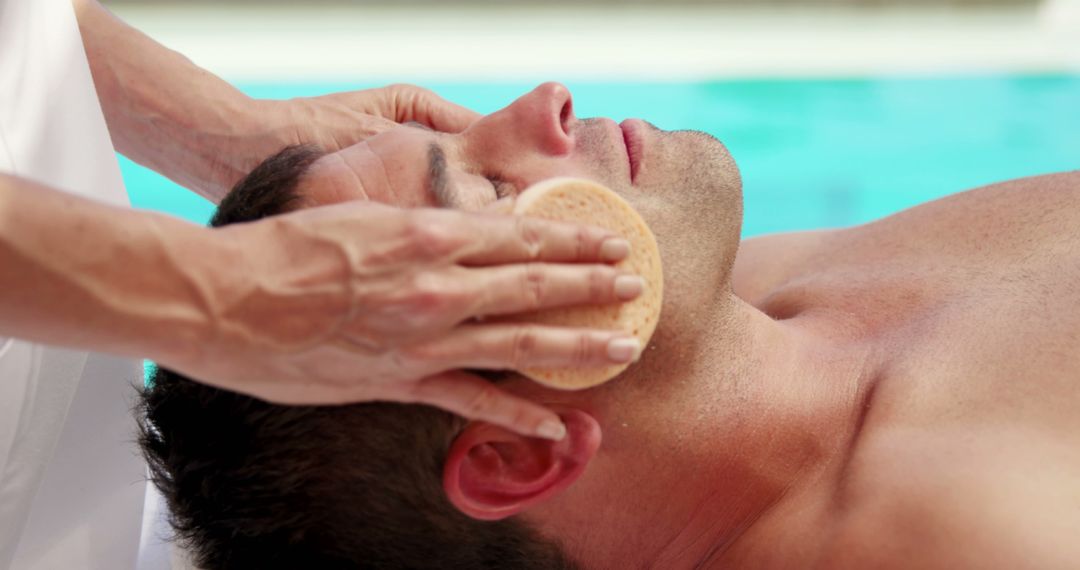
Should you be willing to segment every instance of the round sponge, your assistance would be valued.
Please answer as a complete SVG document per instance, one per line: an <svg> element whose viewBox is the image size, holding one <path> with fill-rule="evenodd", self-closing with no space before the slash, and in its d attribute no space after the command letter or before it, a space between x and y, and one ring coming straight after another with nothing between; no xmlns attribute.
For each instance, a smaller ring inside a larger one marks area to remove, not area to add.
<svg viewBox="0 0 1080 570"><path fill-rule="evenodd" d="M632 253L614 267L642 277L645 283L644 292L637 298L627 303L550 309L529 314L527 320L544 325L622 330L635 335L643 348L647 346L659 320L663 290L663 280L661 260L655 237L639 214L617 193L593 181L571 178L553 178L529 187L516 199L513 214L597 226L610 230L629 241ZM525 376L550 387L568 390L589 388L610 380L627 368L630 364L617 364L603 367L535 369L521 371Z"/></svg>

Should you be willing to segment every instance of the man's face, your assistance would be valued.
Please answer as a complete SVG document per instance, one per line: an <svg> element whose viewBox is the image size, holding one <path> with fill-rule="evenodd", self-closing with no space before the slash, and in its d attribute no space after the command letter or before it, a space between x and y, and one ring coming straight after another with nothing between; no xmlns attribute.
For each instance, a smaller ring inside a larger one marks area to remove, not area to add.
<svg viewBox="0 0 1080 570"><path fill-rule="evenodd" d="M734 258L741 222L741 184L736 166L724 146L712 136L696 131L664 132L638 119L619 123L603 118L579 120L573 115L570 93L563 85L546 82L503 109L482 118L461 134L436 133L411 124L397 127L318 161L309 179L326 180L309 193L309 202L315 204L366 198L403 207L444 207L478 211L500 198L513 197L534 183L560 175L592 179L620 193L643 217L657 236L665 271L665 307L657 336L663 336L665 321L676 319L688 303L702 303L726 287L727 273Z"/></svg>
<svg viewBox="0 0 1080 570"><path fill-rule="evenodd" d="M576 120L567 88L551 83L541 85L503 109L485 117L460 134L435 133L417 126L400 126L318 161L309 172L303 191L309 206L365 198L404 207L444 207L479 211L499 198L515 196L532 184L560 175L592 179L616 191L641 214L657 237L665 274L665 297L658 329L640 361L610 383L582 392L559 392L515 376L500 385L505 389L551 406L567 406L590 413L603 429L603 446L586 475L557 500L527 512L526 518L552 534L575 533L572 518L583 528L600 523L607 505L655 498L656 504L674 504L669 492L691 467L667 459L667 454L685 444L684 434L696 427L672 419L698 417L720 397L716 387L693 380L708 347L719 304L729 298L729 273L738 246L741 217L741 184L738 171L722 143L702 132L663 132L637 119L618 124L608 119ZM623 516L620 531L629 536L647 529L648 521Z"/></svg>

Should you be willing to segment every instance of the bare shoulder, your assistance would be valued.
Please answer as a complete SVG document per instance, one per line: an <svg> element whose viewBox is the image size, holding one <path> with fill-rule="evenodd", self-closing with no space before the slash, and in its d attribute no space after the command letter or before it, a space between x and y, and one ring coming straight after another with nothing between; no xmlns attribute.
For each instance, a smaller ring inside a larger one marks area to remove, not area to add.
<svg viewBox="0 0 1080 570"><path fill-rule="evenodd" d="M956 438L940 438L936 444L923 442L909 446L889 446L880 452L894 456L894 460L885 460L861 474L860 488L850 493L835 531L825 543L824 555L816 566L829 569L894 568L950 569L954 568L1011 569L1019 568L1048 569L1080 567L1080 544L1075 540L1080 530L1080 500L1076 466L1042 449L1039 454L1022 451L956 459L969 453L949 442Z"/></svg>
<svg viewBox="0 0 1080 570"><path fill-rule="evenodd" d="M946 197L862 226L843 230L773 236L745 242L733 275L737 294L758 306L839 306L852 312L875 313L875 322L911 334L889 334L888 349L894 351L886 380L881 382L859 444L835 495L836 522L815 568L987 568L1080 568L1080 418L1077 414L1080 357L1075 349L1080 326L1080 173L1073 172L1010 181Z"/></svg>
<svg viewBox="0 0 1080 570"><path fill-rule="evenodd" d="M886 247L919 253L936 252L945 255L962 255L972 259L1029 258L1041 248L1061 244L1072 249L1080 240L1080 171L1011 180L959 193L914 207L878 221L851 230L847 236L854 242L873 243Z"/></svg>
<svg viewBox="0 0 1080 570"><path fill-rule="evenodd" d="M1030 268L1032 263L1080 266L1080 171L1012 180L955 194L905 210L883 219L853 228L769 235L742 242L731 276L735 293L754 306L789 284L813 280L830 282L890 266L903 267L905 271L923 271L946 280L959 275L971 276L979 266Z"/></svg>

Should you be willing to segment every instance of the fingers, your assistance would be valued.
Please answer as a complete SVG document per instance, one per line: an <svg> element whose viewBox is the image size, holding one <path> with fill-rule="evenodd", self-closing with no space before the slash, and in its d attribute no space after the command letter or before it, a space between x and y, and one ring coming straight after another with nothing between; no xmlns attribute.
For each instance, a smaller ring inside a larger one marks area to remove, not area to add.
<svg viewBox="0 0 1080 570"><path fill-rule="evenodd" d="M387 88L391 91L394 104L394 119L400 123L414 121L425 125L437 131L453 133L461 132L482 116L478 113L445 100L430 90L410 85L392 85Z"/></svg>
<svg viewBox="0 0 1080 570"><path fill-rule="evenodd" d="M645 283L641 277L604 265L528 263L482 268L466 268L455 266L432 271L409 273L406 278L393 279L377 291L372 290L362 303L365 308L356 319L343 325L338 334L357 346L401 346L428 341L453 330L464 322L478 317L520 314L546 309L578 305L599 305L631 301L644 293ZM372 336L371 329L379 331ZM437 369L427 368L429 373Z"/></svg>
<svg viewBox="0 0 1080 570"><path fill-rule="evenodd" d="M500 389L494 384L474 375L458 371L452 371L425 378L416 383L409 394L414 402L432 405L472 420L483 421L501 426L526 436L560 440L565 434L565 427L556 414L540 405L520 397L514 396Z"/></svg>
<svg viewBox="0 0 1080 570"><path fill-rule="evenodd" d="M513 314L564 306L587 304L602 304L629 301L639 296L644 291L644 280L639 276L627 274L606 265L529 263L469 269L462 281L466 289L465 298L475 300L467 317Z"/></svg>
<svg viewBox="0 0 1080 570"><path fill-rule="evenodd" d="M507 216L488 214L472 214L458 213L473 218L467 229L471 235L458 254L458 262L467 265L490 265L529 261L570 262L618 262L629 255L629 242L607 230L600 228L520 216Z"/></svg>
<svg viewBox="0 0 1080 570"><path fill-rule="evenodd" d="M602 228L527 217L437 209L415 209L402 212L398 227L404 242L401 255L411 261L424 260L452 261L467 266L497 265L530 261L581 263L613 263L628 257L630 247L628 241Z"/></svg>
<svg viewBox="0 0 1080 570"><path fill-rule="evenodd" d="M633 362L640 356L640 341L626 333L514 323L461 325L440 339L402 349L405 360L431 371L462 368L497 369L559 368L604 366Z"/></svg>

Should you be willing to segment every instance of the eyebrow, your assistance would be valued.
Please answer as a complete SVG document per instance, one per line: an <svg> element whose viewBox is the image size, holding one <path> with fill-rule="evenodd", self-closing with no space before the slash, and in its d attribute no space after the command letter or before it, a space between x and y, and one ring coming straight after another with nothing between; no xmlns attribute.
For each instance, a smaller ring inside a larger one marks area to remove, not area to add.
<svg viewBox="0 0 1080 570"><path fill-rule="evenodd" d="M442 207L447 207L452 204L453 192L449 185L445 153L442 147L436 142L431 142L428 148L428 191L434 198L437 204Z"/></svg>

